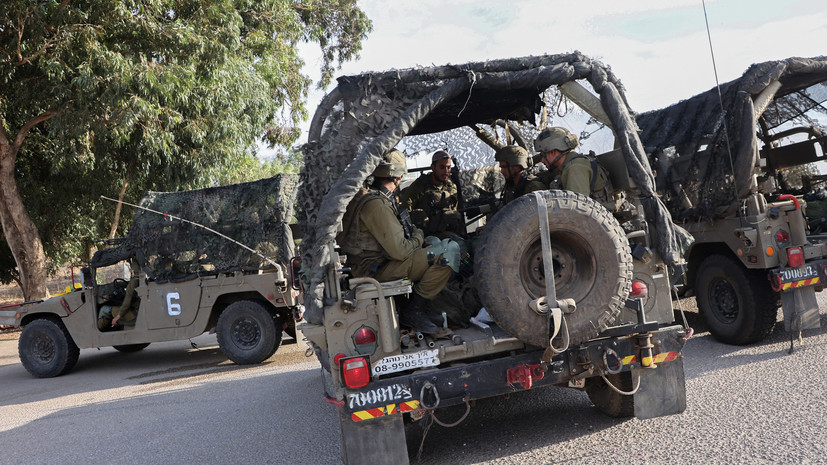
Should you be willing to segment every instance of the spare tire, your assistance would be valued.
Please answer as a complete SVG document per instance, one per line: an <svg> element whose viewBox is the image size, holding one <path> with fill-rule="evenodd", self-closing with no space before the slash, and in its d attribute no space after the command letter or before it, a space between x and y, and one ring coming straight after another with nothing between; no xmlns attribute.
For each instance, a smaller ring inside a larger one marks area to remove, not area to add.
<svg viewBox="0 0 827 465"><path fill-rule="evenodd" d="M570 336L570 345L577 345L595 337L615 320L626 300L631 286L633 267L629 245L623 230L614 217L597 202L583 195L568 191L542 191L548 212L557 299L572 298L576 303L576 311L564 316ZM530 309L530 302L546 294L542 247L540 237L537 201L534 195L525 195L511 202L493 216L484 229L480 238L480 245L475 252L475 278L480 298L487 311L504 330L528 344L545 347L549 345L546 317Z"/></svg>

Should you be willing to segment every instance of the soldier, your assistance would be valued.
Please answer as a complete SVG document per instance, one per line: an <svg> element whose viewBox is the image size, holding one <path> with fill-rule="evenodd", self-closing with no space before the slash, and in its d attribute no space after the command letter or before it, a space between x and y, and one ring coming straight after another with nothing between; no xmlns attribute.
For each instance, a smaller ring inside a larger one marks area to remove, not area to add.
<svg viewBox="0 0 827 465"><path fill-rule="evenodd" d="M558 186L552 179L555 175L559 176L559 188L587 195L605 204L611 200L612 187L605 170L598 164L594 156L584 155L573 151L579 144L577 137L566 129L561 127L551 127L542 130L534 142L534 149L541 154L541 162L545 164L549 171L547 175L542 179L551 189Z"/></svg>
<svg viewBox="0 0 827 465"><path fill-rule="evenodd" d="M102 331L108 331L117 329L120 324L121 319L127 324L134 324L140 304L140 299L134 296L136 287L140 284L138 274L133 271L137 270L137 266L132 266L133 274L125 290L123 301L118 305L102 305L99 313L98 324L98 329Z"/></svg>
<svg viewBox="0 0 827 465"><path fill-rule="evenodd" d="M426 235L436 235L440 237L450 237L452 233L462 235L465 231L462 217L458 210L458 188L450 178L452 167L452 161L450 156L444 149L433 153L430 173L422 175L400 193L400 202L402 206L410 211L413 223L422 229Z"/></svg>
<svg viewBox="0 0 827 465"><path fill-rule="evenodd" d="M506 146L499 149L495 154L495 159L499 164L501 172L507 181L501 197L504 205L516 198L525 194L539 190L543 190L547 187L535 177L527 172L528 164L528 153L524 148L517 146Z"/></svg>
<svg viewBox="0 0 827 465"><path fill-rule="evenodd" d="M406 210L400 210L394 193L407 169L404 154L395 149L387 153L382 161L373 172L374 181L369 189L362 188L350 202L342 221L343 230L337 237L337 242L348 257L348 263L354 276L370 276L380 281L391 281L408 277L414 284L414 293L406 309L400 312L400 322L402 326L432 335L439 333L439 327L432 321L437 319L432 315L430 302L445 286L452 273L452 268L458 268L459 256L459 246L450 241L430 240L428 248L423 248L424 235L422 231L411 224Z"/></svg>

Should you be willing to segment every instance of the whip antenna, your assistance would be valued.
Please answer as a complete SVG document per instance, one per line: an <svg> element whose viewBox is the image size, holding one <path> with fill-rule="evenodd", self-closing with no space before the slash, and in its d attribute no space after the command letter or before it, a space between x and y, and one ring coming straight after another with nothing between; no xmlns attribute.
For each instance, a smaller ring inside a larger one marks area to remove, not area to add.
<svg viewBox="0 0 827 465"><path fill-rule="evenodd" d="M199 227L223 238L253 253L277 268L279 267L274 261L242 243L229 237L222 233L201 224L179 217L173 215L123 201L114 199L101 195L100 198L133 207L186 223Z"/></svg>

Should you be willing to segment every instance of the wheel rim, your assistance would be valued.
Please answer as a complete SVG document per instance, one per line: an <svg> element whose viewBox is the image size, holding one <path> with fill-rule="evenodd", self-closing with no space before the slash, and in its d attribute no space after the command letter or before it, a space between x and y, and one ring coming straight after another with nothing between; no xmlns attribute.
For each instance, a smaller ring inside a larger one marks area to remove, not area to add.
<svg viewBox="0 0 827 465"><path fill-rule="evenodd" d="M586 239L574 233L568 232L551 232L551 239L553 266L555 281L555 288L558 296L562 295L568 298L573 298L576 302L581 300L592 290L597 278L597 268L594 258L595 252ZM543 260L542 246L539 236L530 243L521 256L519 268L520 278L526 291L533 300L545 294L545 276Z"/></svg>
<svg viewBox="0 0 827 465"><path fill-rule="evenodd" d="M712 282L709 288L709 296L710 306L716 318L725 323L729 324L735 321L739 312L739 301L737 292L728 279L716 278Z"/></svg>
<svg viewBox="0 0 827 465"><path fill-rule="evenodd" d="M48 363L54 360L56 352L56 345L53 339L44 335L39 335L34 338L32 345L32 352L34 359L40 363Z"/></svg>
<svg viewBox="0 0 827 465"><path fill-rule="evenodd" d="M243 318L235 321L235 322L232 328L232 336L234 343L240 347L247 348L251 348L255 346L261 338L261 328L256 320L249 318Z"/></svg>

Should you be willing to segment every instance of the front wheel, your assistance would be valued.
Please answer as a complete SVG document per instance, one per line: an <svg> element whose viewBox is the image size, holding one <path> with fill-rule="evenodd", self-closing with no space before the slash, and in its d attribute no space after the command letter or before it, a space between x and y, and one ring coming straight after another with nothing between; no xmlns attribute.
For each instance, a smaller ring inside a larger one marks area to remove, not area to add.
<svg viewBox="0 0 827 465"><path fill-rule="evenodd" d="M712 255L703 260L698 269L695 286L698 307L702 313L712 335L718 340L727 344L742 345L758 341L770 334L776 322L778 309L777 296L771 289L769 281L754 271L746 269L742 264L725 255Z"/></svg>
<svg viewBox="0 0 827 465"><path fill-rule="evenodd" d="M19 357L25 369L35 377L46 378L58 376L66 373L72 369L78 361L79 349L65 327L62 322L49 319L37 319L27 324L22 331L18 343Z"/></svg>
<svg viewBox="0 0 827 465"><path fill-rule="evenodd" d="M261 304L254 301L245 300L232 303L222 312L218 320L216 331L219 347L230 360L237 364L253 364L262 362L274 354L281 342L283 324L280 317L271 313Z"/></svg>

